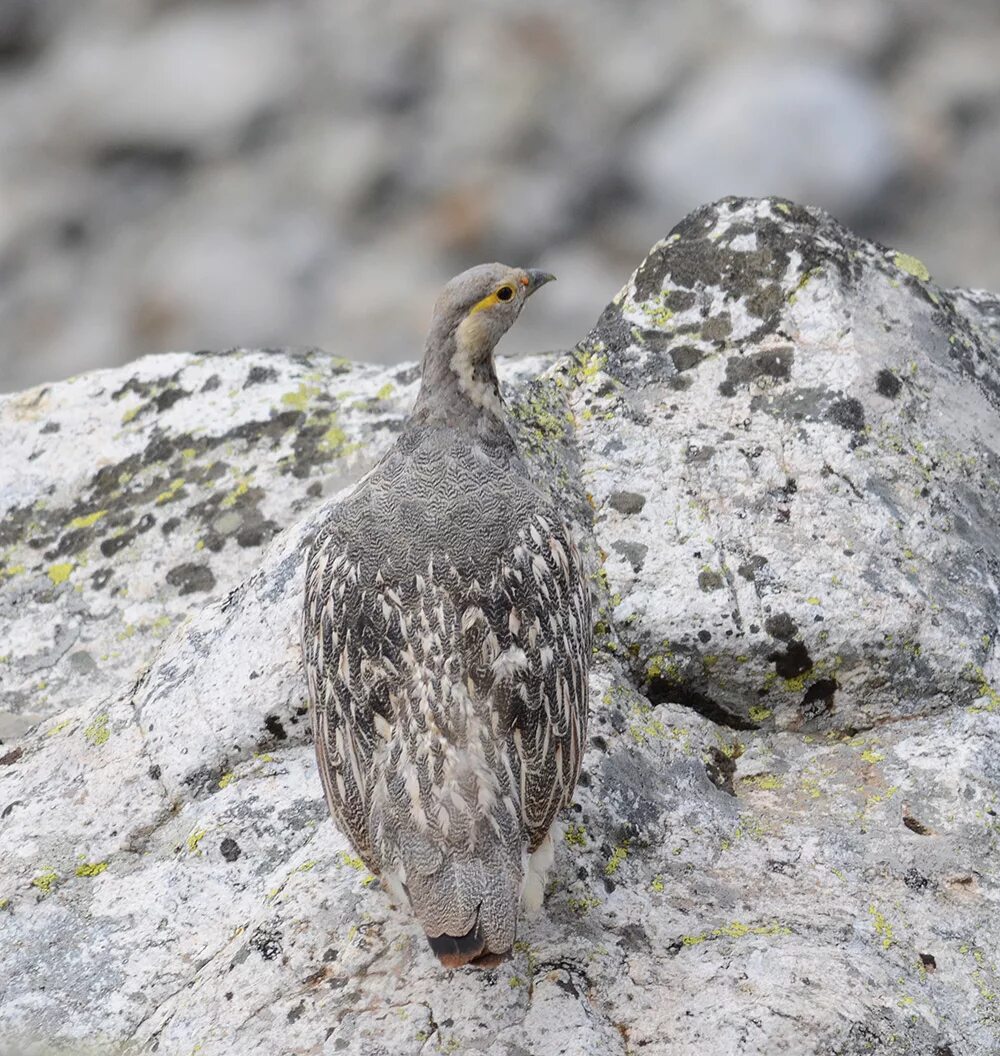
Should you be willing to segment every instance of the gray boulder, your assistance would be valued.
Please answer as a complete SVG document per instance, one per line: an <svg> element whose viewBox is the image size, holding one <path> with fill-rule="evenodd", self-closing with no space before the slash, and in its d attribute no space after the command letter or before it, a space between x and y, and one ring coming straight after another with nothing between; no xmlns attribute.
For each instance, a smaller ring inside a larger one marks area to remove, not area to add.
<svg viewBox="0 0 1000 1056"><path fill-rule="evenodd" d="M609 555L605 568L614 603L611 624L629 665L654 698L680 693L690 706L739 729L771 722L786 729L860 731L890 720L973 703L998 676L997 625L1000 608L1000 368L997 364L1000 302L989 294L937 290L920 260L855 239L828 217L779 200L720 203L694 212L650 253L582 346L589 377L578 444L588 455L587 485L598 511L597 538Z"/></svg>
<svg viewBox="0 0 1000 1056"><path fill-rule="evenodd" d="M999 300L986 294L937 290L922 264L856 239L822 214L778 200L727 200L695 212L658 244L575 353L513 374L514 418L539 471L573 505L590 500L599 640L592 674L591 743L539 917L524 921L514 956L496 970L443 972L408 915L394 911L328 818L313 768L297 634L303 548L332 492L390 440L415 376L397 378L397 403L379 403L376 368L332 376L331 361L279 352L211 358L224 393L216 404L192 380L206 362L198 355L144 363L5 400L0 421L57 399L63 425L43 434L40 416L2 477L8 510L45 499L74 517L74 495L88 498L97 458L116 460L114 423L97 412L134 373L141 381L180 373L187 396L159 407L160 389L129 394L139 451L203 429L212 438L248 427L196 456L207 476L175 488L176 525L165 536L159 521L120 550L159 585L184 559L207 562L215 586L202 593L158 586L141 597L143 621L125 658L77 675L55 656L51 718L0 750L0 1037L19 1052L38 1042L75 1052L984 1055L1000 1046L1000 701L995 678ZM74 619L91 634L108 595L72 589L97 563L98 538L64 555L75 567L46 601L38 579L13 669L53 624ZM232 510L280 530L267 545L241 547L215 520ZM207 477L213 459L258 468L232 507ZM237 372L266 364L275 390L245 416ZM313 418L337 409L339 459L306 450ZM170 458L144 478L126 527L157 513L151 474L174 481ZM266 408L314 384L299 417L276 426ZM162 613L174 624L162 643L151 623ZM258 486L254 516L238 503Z"/></svg>

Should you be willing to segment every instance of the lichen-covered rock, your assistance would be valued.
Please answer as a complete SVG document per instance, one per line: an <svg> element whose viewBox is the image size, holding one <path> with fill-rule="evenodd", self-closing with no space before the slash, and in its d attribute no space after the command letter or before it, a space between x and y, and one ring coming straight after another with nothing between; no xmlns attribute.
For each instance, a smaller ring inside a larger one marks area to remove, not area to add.
<svg viewBox="0 0 1000 1056"><path fill-rule="evenodd" d="M316 1053L656 1054L805 1053L821 1056L985 1056L1000 1047L1000 818L1000 699L984 673L964 680L961 646L945 653L938 639L960 624L954 595L967 590L966 621L984 620L993 571L988 542L981 543L979 578L968 538L944 531L945 517L966 517L969 532L984 535L997 510L972 466L953 465L977 431L987 447L997 423L988 369L998 330L995 298L939 291L824 217L781 201L723 202L693 215L643 265L579 351L513 391L515 419L540 474L572 504L589 491L605 566L595 577L601 636L592 671L591 741L542 914L523 923L513 957L495 970L443 972L408 914L394 911L327 817L308 739L298 639L303 546L326 508L309 490L247 575L229 563L226 598L197 608L145 657L145 671L59 697L64 710L0 754L0 1035L8 1045L210 1056ZM833 603L825 591L839 532L863 566ZM936 562L910 573L893 547L916 531ZM762 684L763 648L813 666ZM192 543L204 529L192 495L174 533ZM852 635L865 665L819 663ZM967 340L950 359L935 343L945 321ZM949 693L924 692L909 670L919 659ZM800 698L826 677L834 703L805 709ZM279 382L298 376L295 358L275 352L268 360ZM245 457L282 485L265 441ZM906 446L919 430L929 448L926 479ZM381 433L360 409L343 442ZM919 524L913 511L924 486L940 505ZM795 597L810 568L820 606ZM339 465L315 464L302 480L328 481ZM52 620L67 618L69 593L49 601ZM71 440L53 465L74 466ZM917 374L896 362L905 343ZM222 432L239 401L218 412ZM919 620L921 597L939 621Z"/></svg>
<svg viewBox="0 0 1000 1056"><path fill-rule="evenodd" d="M585 341L591 394L578 440L593 468L586 481L598 507L598 539L609 554L606 571L614 602L614 626L635 672L655 699L671 695L740 729L770 722L787 729L866 729L884 720L973 703L1000 672L996 644L1000 596L1000 374L997 358L1000 300L993 296L939 290L919 260L859 240L826 216L783 201L730 200L699 209L655 247Z"/></svg>

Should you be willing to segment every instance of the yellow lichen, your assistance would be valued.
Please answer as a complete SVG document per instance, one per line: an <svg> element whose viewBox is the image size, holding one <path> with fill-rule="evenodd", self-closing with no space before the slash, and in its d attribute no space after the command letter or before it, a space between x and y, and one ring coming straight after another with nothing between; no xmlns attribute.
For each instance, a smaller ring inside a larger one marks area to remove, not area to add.
<svg viewBox="0 0 1000 1056"><path fill-rule="evenodd" d="M305 412L310 400L319 394L320 390L318 386L301 383L295 391L283 394L281 398L282 403L299 411Z"/></svg>
<svg viewBox="0 0 1000 1056"><path fill-rule="evenodd" d="M872 918L875 931L877 935L880 939L882 948L888 950L894 943L893 929L891 925L874 903L869 908L869 913Z"/></svg>
<svg viewBox="0 0 1000 1056"><path fill-rule="evenodd" d="M650 884L650 890L656 893L662 893L665 889L665 885L660 875L655 875Z"/></svg>
<svg viewBox="0 0 1000 1056"><path fill-rule="evenodd" d="M710 931L694 935L683 936L681 940L683 946L694 946L711 939L725 938L740 939L749 936L761 936L765 937L780 936L787 936L792 934L791 928L776 921L767 924L755 925L749 925L739 921L732 921Z"/></svg>
<svg viewBox="0 0 1000 1056"><path fill-rule="evenodd" d="M611 876L615 874L627 857L628 853L628 841L624 841L623 843L615 847L611 856L605 866L604 872L606 876Z"/></svg>
<svg viewBox="0 0 1000 1056"><path fill-rule="evenodd" d="M107 713L102 713L95 717L89 726L85 728L84 735L87 741L94 747L99 747L105 744L109 739L110 735L110 731L108 727L108 717Z"/></svg>
<svg viewBox="0 0 1000 1056"><path fill-rule="evenodd" d="M103 509L87 515L75 518L71 521L69 526L76 529L90 527L107 514L107 510Z"/></svg>
<svg viewBox="0 0 1000 1056"><path fill-rule="evenodd" d="M156 497L155 502L158 506L164 504L173 500L185 483L184 478L175 478L171 482L166 490L162 492Z"/></svg>
<svg viewBox="0 0 1000 1056"><path fill-rule="evenodd" d="M783 786L783 782L780 777L772 773L762 773L764 774L753 775L740 779L739 784L741 788L746 787L753 789L767 791L775 791L780 790Z"/></svg>
<svg viewBox="0 0 1000 1056"><path fill-rule="evenodd" d="M186 844L189 853L201 853L198 849L201 841L207 834L207 829L200 829L194 831L187 837Z"/></svg>
<svg viewBox="0 0 1000 1056"><path fill-rule="evenodd" d="M347 444L347 435L343 429L337 424L331 424L325 432L319 442L319 448L326 452L338 452Z"/></svg>
<svg viewBox="0 0 1000 1056"><path fill-rule="evenodd" d="M576 823L570 823L564 834L565 841L572 846L583 847L586 845L586 832L583 826Z"/></svg>
<svg viewBox="0 0 1000 1056"><path fill-rule="evenodd" d="M47 573L53 585L58 586L67 580L75 567L72 563L60 563L49 566Z"/></svg>
<svg viewBox="0 0 1000 1056"><path fill-rule="evenodd" d="M992 713L1000 712L1000 694L987 679L982 668L974 667L972 672L978 681L978 696L987 700L984 706L972 705L967 708L968 712L974 714L985 712Z"/></svg>
<svg viewBox="0 0 1000 1056"><path fill-rule="evenodd" d="M567 903L570 909L581 915L587 913L590 909L595 908L600 905L600 901L596 897L590 896L579 898L569 898Z"/></svg>
<svg viewBox="0 0 1000 1056"><path fill-rule="evenodd" d="M236 505L240 498L249 491L249 484L247 480L240 480L237 484L221 501L220 506L224 508L230 508Z"/></svg>
<svg viewBox="0 0 1000 1056"><path fill-rule="evenodd" d="M225 789L236 780L234 773L230 771L223 774L218 781L218 785L219 789Z"/></svg>
<svg viewBox="0 0 1000 1056"><path fill-rule="evenodd" d="M95 863L83 863L76 867L75 874L78 877L92 877L97 876L104 872L108 867L108 862L99 862Z"/></svg>
<svg viewBox="0 0 1000 1056"><path fill-rule="evenodd" d="M32 879L31 884L44 895L48 895L59 880L58 874L50 868L44 870Z"/></svg>
<svg viewBox="0 0 1000 1056"><path fill-rule="evenodd" d="M912 255L904 253L896 253L893 259L896 266L921 281L928 282L931 277L929 271L922 261Z"/></svg>
<svg viewBox="0 0 1000 1056"><path fill-rule="evenodd" d="M773 712L771 708L756 705L752 705L749 709L749 716L752 721L757 722L762 722L770 718Z"/></svg>

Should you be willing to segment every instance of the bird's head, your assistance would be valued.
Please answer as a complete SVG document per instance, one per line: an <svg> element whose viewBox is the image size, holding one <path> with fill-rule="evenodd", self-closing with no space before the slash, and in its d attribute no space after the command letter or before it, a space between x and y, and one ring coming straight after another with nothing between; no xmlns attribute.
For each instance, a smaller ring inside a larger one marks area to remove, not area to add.
<svg viewBox="0 0 1000 1056"><path fill-rule="evenodd" d="M424 356L422 396L427 397L457 387L476 407L494 411L499 404L492 353L500 339L518 317L527 299L539 288L555 278L544 271L511 267L497 263L477 265L448 281L436 302Z"/></svg>

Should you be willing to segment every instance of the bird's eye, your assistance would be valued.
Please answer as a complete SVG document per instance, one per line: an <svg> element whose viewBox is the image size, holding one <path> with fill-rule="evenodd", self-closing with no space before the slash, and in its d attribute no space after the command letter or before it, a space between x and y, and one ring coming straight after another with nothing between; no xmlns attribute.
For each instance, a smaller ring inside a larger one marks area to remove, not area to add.
<svg viewBox="0 0 1000 1056"><path fill-rule="evenodd" d="M497 299L504 302L509 301L514 297L514 288L506 284L496 291L496 295Z"/></svg>

